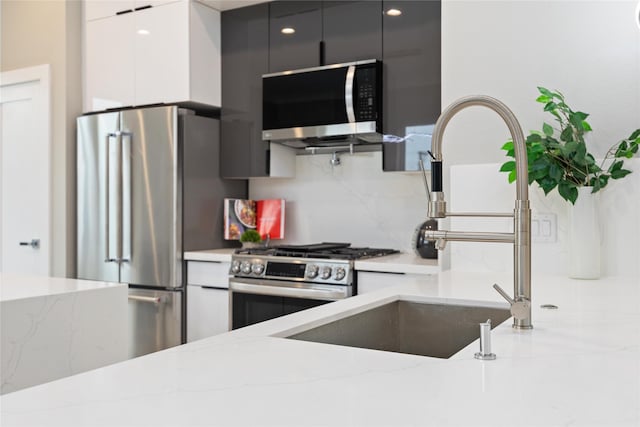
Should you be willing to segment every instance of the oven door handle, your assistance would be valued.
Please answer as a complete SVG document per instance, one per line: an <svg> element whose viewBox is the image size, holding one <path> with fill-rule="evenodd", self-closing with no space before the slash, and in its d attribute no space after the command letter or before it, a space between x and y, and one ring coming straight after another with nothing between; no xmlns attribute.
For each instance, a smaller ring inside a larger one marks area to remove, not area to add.
<svg viewBox="0 0 640 427"><path fill-rule="evenodd" d="M230 280L229 283L229 290L233 292L247 293L251 294L300 298L320 300L330 300L330 301L343 299L349 296L346 287L336 285L336 289L321 288L274 286L263 284L255 284Z"/></svg>

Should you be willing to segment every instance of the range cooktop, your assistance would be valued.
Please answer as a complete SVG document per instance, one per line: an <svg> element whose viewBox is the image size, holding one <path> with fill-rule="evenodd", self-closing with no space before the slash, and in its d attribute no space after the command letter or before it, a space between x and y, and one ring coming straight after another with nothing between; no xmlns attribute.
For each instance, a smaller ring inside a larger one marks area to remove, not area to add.
<svg viewBox="0 0 640 427"><path fill-rule="evenodd" d="M342 243L324 242L315 244L301 245L281 245L268 247L246 248L236 250L235 254L241 254L259 256L270 256L296 258L310 258L351 260L364 259L398 253L399 251L394 249L361 247L353 247L348 243Z"/></svg>

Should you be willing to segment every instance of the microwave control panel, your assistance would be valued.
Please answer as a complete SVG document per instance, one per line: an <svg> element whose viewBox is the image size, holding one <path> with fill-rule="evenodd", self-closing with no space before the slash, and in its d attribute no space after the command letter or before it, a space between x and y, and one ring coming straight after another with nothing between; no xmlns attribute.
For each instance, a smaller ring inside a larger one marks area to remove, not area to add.
<svg viewBox="0 0 640 427"><path fill-rule="evenodd" d="M364 67L356 69L356 84L357 90L356 103L356 121L373 121L377 119L377 85L375 68L371 67Z"/></svg>

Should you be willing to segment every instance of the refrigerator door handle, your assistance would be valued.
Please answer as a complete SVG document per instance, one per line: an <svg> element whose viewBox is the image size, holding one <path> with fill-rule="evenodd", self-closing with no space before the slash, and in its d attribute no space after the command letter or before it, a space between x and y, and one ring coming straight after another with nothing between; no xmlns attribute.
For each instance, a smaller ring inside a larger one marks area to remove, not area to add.
<svg viewBox="0 0 640 427"><path fill-rule="evenodd" d="M121 137L121 144L122 150L119 156L121 164L121 181L119 199L121 200L119 214L121 226L120 231L120 262L130 262L132 254L131 229L132 222L131 217L131 172L131 159L132 133L122 132Z"/></svg>
<svg viewBox="0 0 640 427"><path fill-rule="evenodd" d="M123 152L122 147L122 132L117 132L116 135L117 140L116 151L116 157L117 161L116 166L116 216L117 220L116 227L116 262L120 263L122 259L122 207L123 177L122 156Z"/></svg>
<svg viewBox="0 0 640 427"><path fill-rule="evenodd" d="M116 137L116 134L112 133L108 133L106 136L105 143L105 198L104 202L105 204L105 245L105 263L115 262L117 260L110 257L110 184L110 173L111 169L110 154L110 144L111 138Z"/></svg>
<svg viewBox="0 0 640 427"><path fill-rule="evenodd" d="M134 295L128 295L128 300L137 302L150 303L157 305L161 303L162 303L162 299L159 297L150 297Z"/></svg>

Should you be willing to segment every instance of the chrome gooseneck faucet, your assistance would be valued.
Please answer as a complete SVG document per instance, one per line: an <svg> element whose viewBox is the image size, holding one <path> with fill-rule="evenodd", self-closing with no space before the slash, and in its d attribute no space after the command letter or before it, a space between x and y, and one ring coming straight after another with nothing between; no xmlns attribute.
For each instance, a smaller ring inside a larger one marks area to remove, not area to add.
<svg viewBox="0 0 640 427"><path fill-rule="evenodd" d="M514 217L514 233L455 232L443 230L424 230L425 239L435 241L438 248L443 249L447 241L491 242L513 243L514 247L514 297L510 298L508 294L497 285L493 287L511 304L511 313L514 318L513 328L524 329L532 329L531 316L531 213L528 192L528 166L525 140L521 127L512 111L504 104L497 99L487 96L478 95L461 98L450 105L443 111L436 123L432 138L432 149L431 176L432 185L427 215L431 218L442 218L454 216ZM442 185L442 138L446 127L451 118L460 111L471 106L484 106L496 112L505 122L510 132L514 145L517 178L516 179L516 198L514 213L459 213L447 212Z"/></svg>

